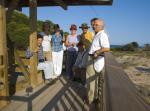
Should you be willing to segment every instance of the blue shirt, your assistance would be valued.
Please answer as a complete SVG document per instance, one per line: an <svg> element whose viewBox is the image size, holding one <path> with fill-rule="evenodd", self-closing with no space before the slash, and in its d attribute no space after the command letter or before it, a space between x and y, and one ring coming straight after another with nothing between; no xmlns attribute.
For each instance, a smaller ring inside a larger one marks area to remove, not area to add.
<svg viewBox="0 0 150 111"><path fill-rule="evenodd" d="M52 34L52 51L57 52L61 51L62 49L63 51L63 46L62 42L63 38L61 34L60 34L58 38L55 33L53 36Z"/></svg>
<svg viewBox="0 0 150 111"><path fill-rule="evenodd" d="M44 60L42 61L46 60L44 58L43 47L41 45L38 50L38 59L39 61ZM30 51L29 48L26 50L26 58L28 59L33 56L33 52Z"/></svg>

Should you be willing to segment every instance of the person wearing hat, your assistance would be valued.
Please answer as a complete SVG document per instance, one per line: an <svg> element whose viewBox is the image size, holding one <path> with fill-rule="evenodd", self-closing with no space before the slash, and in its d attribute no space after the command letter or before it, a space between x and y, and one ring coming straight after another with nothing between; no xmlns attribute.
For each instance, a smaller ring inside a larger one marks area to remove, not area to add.
<svg viewBox="0 0 150 111"><path fill-rule="evenodd" d="M81 36L81 40L83 43L86 50L88 50L92 42L94 35L94 34L87 29L91 28L86 24L88 23L84 23L82 24L80 25L82 26L78 27L82 29L82 34L79 36Z"/></svg>
<svg viewBox="0 0 150 111"><path fill-rule="evenodd" d="M77 56L77 54L78 50L77 45L79 41L79 37L76 33L77 29L77 26L74 24L72 24L70 28L71 34L67 36L65 43L67 49L66 52L67 55L66 60L66 74L68 79L72 79L73 77L73 73L72 68L76 60Z"/></svg>
<svg viewBox="0 0 150 111"><path fill-rule="evenodd" d="M80 80L83 85L85 84L86 78L86 63L88 55L87 51L86 53L87 49L86 51L85 49L82 42L80 42L77 44L78 50L78 55L75 63L73 67L74 77L75 80Z"/></svg>

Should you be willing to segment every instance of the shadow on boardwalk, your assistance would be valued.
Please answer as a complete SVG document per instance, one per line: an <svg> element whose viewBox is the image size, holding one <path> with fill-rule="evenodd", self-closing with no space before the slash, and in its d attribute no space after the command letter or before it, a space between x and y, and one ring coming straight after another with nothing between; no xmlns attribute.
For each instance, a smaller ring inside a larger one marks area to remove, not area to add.
<svg viewBox="0 0 150 111"><path fill-rule="evenodd" d="M50 85L43 84L34 90L33 93L28 96L27 95L25 92L25 91L20 92L11 97L0 97L1 100L5 100L7 99L11 100L11 102L8 106L3 108L1 111L41 111L85 111L89 110L89 108L84 102L84 101L86 90L82 85L76 82L73 82L69 80L65 79L65 77L60 77L54 84Z"/></svg>

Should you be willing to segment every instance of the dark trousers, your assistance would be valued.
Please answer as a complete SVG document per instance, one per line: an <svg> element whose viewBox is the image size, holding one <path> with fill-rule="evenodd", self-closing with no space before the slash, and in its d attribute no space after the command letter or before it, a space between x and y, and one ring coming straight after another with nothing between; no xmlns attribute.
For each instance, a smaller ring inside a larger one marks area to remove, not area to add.
<svg viewBox="0 0 150 111"><path fill-rule="evenodd" d="M77 56L77 51L67 51L66 64L66 75L70 78L74 77L73 76L73 71L72 70L73 66L75 63Z"/></svg>
<svg viewBox="0 0 150 111"><path fill-rule="evenodd" d="M79 79L82 84L85 85L86 79L86 69L84 68L76 68L74 71L74 79L76 80L77 79L78 80Z"/></svg>

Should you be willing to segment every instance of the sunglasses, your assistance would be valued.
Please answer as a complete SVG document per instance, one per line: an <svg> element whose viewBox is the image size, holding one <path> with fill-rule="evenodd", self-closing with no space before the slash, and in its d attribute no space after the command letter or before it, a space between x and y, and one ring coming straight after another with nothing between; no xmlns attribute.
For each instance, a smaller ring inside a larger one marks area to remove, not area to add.
<svg viewBox="0 0 150 111"><path fill-rule="evenodd" d="M82 27L82 29L89 29L86 27Z"/></svg>
<svg viewBox="0 0 150 111"><path fill-rule="evenodd" d="M73 28L71 29L69 30L78 30Z"/></svg>

